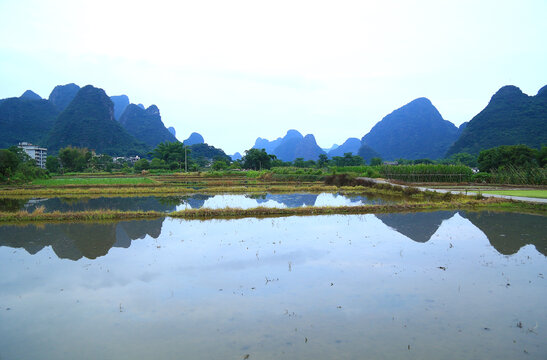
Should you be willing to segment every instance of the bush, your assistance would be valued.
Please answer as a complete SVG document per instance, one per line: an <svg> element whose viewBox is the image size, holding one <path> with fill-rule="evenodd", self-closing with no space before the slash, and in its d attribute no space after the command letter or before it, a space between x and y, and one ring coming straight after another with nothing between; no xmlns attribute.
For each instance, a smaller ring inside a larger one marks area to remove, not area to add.
<svg viewBox="0 0 547 360"><path fill-rule="evenodd" d="M134 167L135 171L139 171L146 170L150 169L150 165L147 159L140 159L135 162Z"/></svg>
<svg viewBox="0 0 547 360"><path fill-rule="evenodd" d="M481 183L486 183L490 181L491 175L488 173L483 172L479 172L472 175L471 180L472 182Z"/></svg>

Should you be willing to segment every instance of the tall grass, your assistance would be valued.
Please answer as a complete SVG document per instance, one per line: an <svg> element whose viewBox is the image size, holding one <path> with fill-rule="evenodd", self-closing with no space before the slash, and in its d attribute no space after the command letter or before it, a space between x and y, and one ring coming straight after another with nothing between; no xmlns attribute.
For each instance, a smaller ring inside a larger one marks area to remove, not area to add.
<svg viewBox="0 0 547 360"><path fill-rule="evenodd" d="M419 164L415 165L382 165L379 170L382 176L389 179L399 180L409 182L468 182L471 178L473 174L471 168L463 165L450 165L428 164Z"/></svg>

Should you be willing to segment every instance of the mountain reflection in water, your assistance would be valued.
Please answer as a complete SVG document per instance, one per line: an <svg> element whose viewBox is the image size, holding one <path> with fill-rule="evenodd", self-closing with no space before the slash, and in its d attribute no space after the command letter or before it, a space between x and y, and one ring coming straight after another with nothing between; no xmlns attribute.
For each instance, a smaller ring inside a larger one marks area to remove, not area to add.
<svg viewBox="0 0 547 360"><path fill-rule="evenodd" d="M0 226L0 246L7 246L15 248L24 248L29 254L35 254L45 247L50 246L59 258L78 260L83 257L91 259L106 255L112 247L129 248L132 240L143 239L148 235L156 239L161 233L162 225L164 218L152 220L122 221L115 223L76 223L28 225L14 225Z"/></svg>
<svg viewBox="0 0 547 360"><path fill-rule="evenodd" d="M0 246L7 246L15 248L23 248L30 254L35 254L45 247L50 246L59 258L77 260L83 257L91 259L106 255L112 247L129 248L133 240L149 237L156 238L160 236L164 218L152 220L141 220L100 223L75 223L28 225L8 225L0 226ZM443 222L459 214L484 233L493 247L500 253L506 255L516 254L524 245L534 245L537 251L547 256L547 218L543 216L524 214L488 212L438 211L423 213L398 213L373 215L387 225L386 235L389 235L390 229L416 242L427 243L437 231ZM305 197L297 201L307 201ZM319 222L322 217L317 217Z"/></svg>
<svg viewBox="0 0 547 360"><path fill-rule="evenodd" d="M167 213L188 208L196 209L204 207L209 208L223 208L227 207L248 208L261 206L272 207L286 207L290 208L306 206L353 206L357 205L394 203L401 200L401 197L394 196L360 195L348 195L324 193L320 194L299 193L285 194L274 194L267 193L248 195L240 194L234 195L224 194L216 195L196 194L173 196L146 196L124 197L106 197L88 198L84 197L68 198L44 198L18 199L0 198L0 211L12 211L25 210L31 212L41 206L45 212L61 211L60 212L97 210L106 209L125 211L155 211Z"/></svg>

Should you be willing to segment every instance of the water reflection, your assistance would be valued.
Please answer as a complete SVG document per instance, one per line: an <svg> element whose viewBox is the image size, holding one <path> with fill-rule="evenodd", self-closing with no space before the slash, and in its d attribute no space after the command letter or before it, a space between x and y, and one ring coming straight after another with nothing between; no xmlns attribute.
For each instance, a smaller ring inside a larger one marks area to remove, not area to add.
<svg viewBox="0 0 547 360"><path fill-rule="evenodd" d="M148 235L155 239L161 235L163 218L152 220L122 221L115 223L71 223L67 224L13 225L0 226L0 246L7 246L15 248L23 248L32 255L50 245L59 258L77 260L83 257L91 259L106 255L111 247L130 248L132 240L144 238ZM457 214L470 221L466 226L474 226L484 233L493 247L501 254L510 255L517 253L523 246L532 245L541 253L547 256L547 218L539 215L490 212L473 212L438 211L434 212L378 214L372 216L377 218L389 228L384 229L388 234L390 229L418 243L425 243L431 240L443 222L452 218ZM327 217L317 217L318 221Z"/></svg>
<svg viewBox="0 0 547 360"><path fill-rule="evenodd" d="M508 213L480 212L463 212L462 216L470 221L484 232L490 242L500 254L509 255L517 253L520 249L526 245L531 244L535 246L536 250L547 256L547 218L537 215L532 215Z"/></svg>
<svg viewBox="0 0 547 360"><path fill-rule="evenodd" d="M35 254L44 248L50 246L58 257L62 259L78 260L83 257L91 259L106 255L112 247L129 248L132 240L144 238L148 235L155 239L160 235L163 219L153 220L125 221L115 223L77 223L29 225L22 226L16 225L0 226L0 246L6 246L25 249L30 254Z"/></svg>
<svg viewBox="0 0 547 360"><path fill-rule="evenodd" d="M382 214L376 215L383 223L400 233L417 242L423 243L428 241L437 230L442 222L454 216L455 211L438 211L436 212L402 213Z"/></svg>
<svg viewBox="0 0 547 360"><path fill-rule="evenodd" d="M195 221L164 219L152 221L129 221L107 224L53 224L41 226L0 226L0 356L7 359L124 358L257 359L363 359L462 359L466 358L489 359L545 359L547 354L545 309L547 257L538 252L547 231L545 217L517 214L444 212L413 219L428 230L418 234L408 229L408 218L365 215ZM520 251L510 256L499 253L494 242L499 238L509 238L504 246ZM511 233L497 227L501 223L527 227ZM426 243L414 241L428 236L435 229Z"/></svg>
<svg viewBox="0 0 547 360"><path fill-rule="evenodd" d="M325 193L319 194L298 193L294 194L267 194L242 195L214 195L196 194L177 196L111 197L85 198L80 197L74 198L64 198L0 199L0 211L10 211L25 210L32 212L38 207L43 207L46 212L58 211L62 212L107 209L126 211L149 211L170 212L190 208L223 208L227 207L250 208L259 206L274 207L287 207L292 208L306 206L352 206L370 204L378 204L393 203L400 200L400 198L383 196L346 195Z"/></svg>

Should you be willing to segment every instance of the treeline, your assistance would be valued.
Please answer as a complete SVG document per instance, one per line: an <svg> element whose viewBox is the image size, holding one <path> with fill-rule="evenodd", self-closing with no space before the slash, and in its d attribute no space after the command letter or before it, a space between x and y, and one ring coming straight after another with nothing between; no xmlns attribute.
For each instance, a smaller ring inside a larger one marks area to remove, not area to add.
<svg viewBox="0 0 547 360"><path fill-rule="evenodd" d="M478 156L462 153L453 155L449 158L435 161L429 159L411 160L400 159L392 163L385 163L379 158L373 158L367 165L362 157L349 153L329 159L326 155L320 155L317 161L298 158L291 162L282 161L263 149L248 149L242 159L233 161L221 150L205 144L196 144L188 147L179 142L166 142L160 144L144 158L138 160L127 158L113 158L107 155L98 155L84 148L67 147L60 150L58 156L47 156L46 171L36 167L34 161L28 157L24 151L16 147L0 151L0 182L23 182L53 174L64 174L78 172L109 172L140 173L144 171L152 173L173 172L190 172L207 171L210 176L220 176L234 173L241 170L251 170L252 176L268 177L273 180L293 179L305 181L321 180L325 175L346 173L356 177L381 177L410 182L470 182L508 184L530 184L543 185L547 184L547 147L543 146L539 151L523 145L502 146L480 152Z"/></svg>

